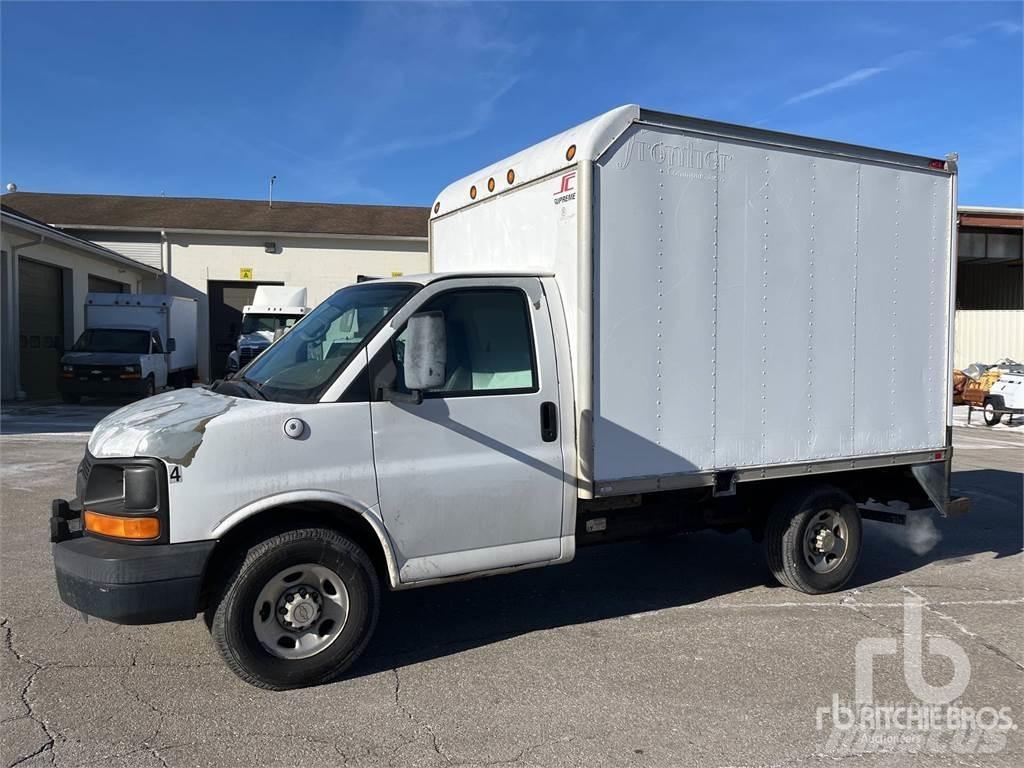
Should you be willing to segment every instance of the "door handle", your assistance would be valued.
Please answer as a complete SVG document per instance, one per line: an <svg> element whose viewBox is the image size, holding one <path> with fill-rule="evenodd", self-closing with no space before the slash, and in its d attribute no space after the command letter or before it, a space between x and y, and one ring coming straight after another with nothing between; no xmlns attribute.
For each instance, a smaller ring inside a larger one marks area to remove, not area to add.
<svg viewBox="0 0 1024 768"><path fill-rule="evenodd" d="M552 442L556 440L558 435L557 418L557 410L554 402L547 401L542 403L540 407L541 435L543 441L548 442Z"/></svg>

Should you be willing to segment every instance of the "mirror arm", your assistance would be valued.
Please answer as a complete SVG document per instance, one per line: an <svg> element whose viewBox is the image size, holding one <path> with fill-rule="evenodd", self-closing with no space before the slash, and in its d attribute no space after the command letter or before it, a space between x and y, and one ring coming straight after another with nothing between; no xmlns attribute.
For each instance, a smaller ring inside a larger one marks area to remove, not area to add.
<svg viewBox="0 0 1024 768"><path fill-rule="evenodd" d="M405 392L392 389L385 386L382 390L382 400L398 403L420 405L423 401L422 390L413 390L409 392Z"/></svg>

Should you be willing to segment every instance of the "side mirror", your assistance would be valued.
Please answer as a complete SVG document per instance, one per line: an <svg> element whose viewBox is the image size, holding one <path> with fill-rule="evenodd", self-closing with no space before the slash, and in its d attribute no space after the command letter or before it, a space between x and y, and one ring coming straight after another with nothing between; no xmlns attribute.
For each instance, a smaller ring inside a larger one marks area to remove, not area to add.
<svg viewBox="0 0 1024 768"><path fill-rule="evenodd" d="M407 338L404 352L403 369L406 388L413 391L420 391L438 388L444 384L446 371L446 334L444 313L440 311L416 313L410 317L407 326Z"/></svg>
<svg viewBox="0 0 1024 768"><path fill-rule="evenodd" d="M176 351L176 339L172 337L168 339L167 345L167 349L168 353Z"/></svg>

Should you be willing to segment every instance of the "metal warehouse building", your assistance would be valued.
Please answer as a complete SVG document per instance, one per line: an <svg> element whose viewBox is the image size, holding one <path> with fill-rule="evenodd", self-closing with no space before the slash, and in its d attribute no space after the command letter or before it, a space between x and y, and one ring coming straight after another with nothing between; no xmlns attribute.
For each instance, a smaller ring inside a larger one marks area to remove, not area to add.
<svg viewBox="0 0 1024 768"><path fill-rule="evenodd" d="M316 306L338 288L356 282L359 276L377 277L428 271L427 238L428 208L290 202L192 198L117 196L15 192L3 196L4 203L36 219L127 256L155 271L142 289L193 298L199 302L199 330L198 347L200 376L207 381L222 375L240 325L242 307L251 303L258 284L307 287L309 305Z"/></svg>
<svg viewBox="0 0 1024 768"><path fill-rule="evenodd" d="M959 210L959 223L956 331L954 365L961 369L975 362L994 363L1006 356L1024 363L1024 263L1022 259L1022 241L1024 237L1024 210L961 206Z"/></svg>

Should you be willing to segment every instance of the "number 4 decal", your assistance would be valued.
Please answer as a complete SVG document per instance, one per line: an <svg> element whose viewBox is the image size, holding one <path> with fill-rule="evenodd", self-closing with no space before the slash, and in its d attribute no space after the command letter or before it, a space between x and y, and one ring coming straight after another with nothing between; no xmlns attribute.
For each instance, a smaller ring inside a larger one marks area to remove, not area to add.
<svg viewBox="0 0 1024 768"><path fill-rule="evenodd" d="M182 473L180 465L174 465L171 470L169 476L169 480L172 482L180 482L182 478Z"/></svg>

